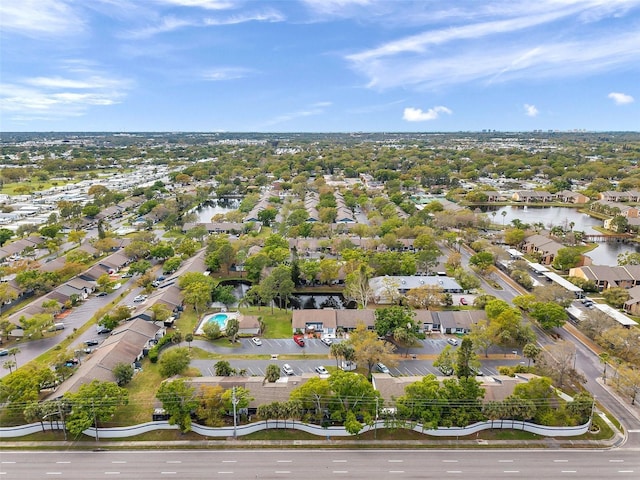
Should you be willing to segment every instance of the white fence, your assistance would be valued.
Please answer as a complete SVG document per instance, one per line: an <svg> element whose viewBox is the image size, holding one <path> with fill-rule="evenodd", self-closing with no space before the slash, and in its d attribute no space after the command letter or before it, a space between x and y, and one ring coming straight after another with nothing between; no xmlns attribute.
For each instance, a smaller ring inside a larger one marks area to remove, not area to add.
<svg viewBox="0 0 640 480"><path fill-rule="evenodd" d="M396 423L392 428L410 428L417 432L436 437L464 437L487 429L512 429L525 431L543 436L556 437L568 437L577 436L587 433L591 422L582 425L571 427L558 427L544 426L521 421L507 420L498 420L494 421L480 422L464 427L441 427L437 429L424 429L421 424ZM241 437L260 431L271 429L295 429L314 435L324 437L348 437L352 435L342 427L330 427L326 428L318 425L289 420L268 420L235 427L216 428L193 424L191 429L202 436L216 438ZM126 438L157 430L178 430L177 426L169 424L165 421L157 421L127 427L101 428L97 430L98 439L113 439ZM0 438L16 438L48 430L62 430L63 426L61 422L45 422L5 428L0 428ZM361 433L391 426L388 421L380 420L373 425L368 425L364 427ZM96 428L91 428L82 433L88 436L96 438Z"/></svg>

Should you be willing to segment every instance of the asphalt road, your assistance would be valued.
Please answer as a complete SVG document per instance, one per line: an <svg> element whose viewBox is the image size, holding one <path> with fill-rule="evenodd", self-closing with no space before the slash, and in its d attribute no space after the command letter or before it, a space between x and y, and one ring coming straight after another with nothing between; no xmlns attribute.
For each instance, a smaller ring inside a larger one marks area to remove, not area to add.
<svg viewBox="0 0 640 480"><path fill-rule="evenodd" d="M444 479L448 478L549 480L578 478L583 479L637 479L640 475L640 458L637 451L549 450L536 451L526 450L318 450L297 449L293 450L269 450L231 451L213 450L116 451L93 452L87 451L38 452L4 451L0 457L0 476L7 478L36 479L56 477L70 479L122 478L139 480L165 478L193 479L212 478L257 479L329 479L333 478L364 479Z"/></svg>

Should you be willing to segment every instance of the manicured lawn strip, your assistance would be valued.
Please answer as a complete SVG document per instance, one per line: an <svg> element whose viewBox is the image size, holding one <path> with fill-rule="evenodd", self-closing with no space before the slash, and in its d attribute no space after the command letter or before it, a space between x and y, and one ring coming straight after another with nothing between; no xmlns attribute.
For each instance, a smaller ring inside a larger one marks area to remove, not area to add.
<svg viewBox="0 0 640 480"><path fill-rule="evenodd" d="M247 315L252 315L261 317L265 325L265 329L262 335L265 338L273 338L275 339L288 338L292 337L293 332L291 324L292 312L289 310L283 310L276 308L273 309L273 313L271 313L271 309L267 307L250 307L248 308L241 308L240 312Z"/></svg>
<svg viewBox="0 0 640 480"><path fill-rule="evenodd" d="M126 387L129 392L129 401L128 405L118 409L116 414L108 425L102 426L114 426L133 425L148 422L152 420L152 414L156 404L160 407L160 402L156 400L155 395L163 379L159 372L159 365L151 363L147 358L142 363L142 371L135 374L132 380Z"/></svg>

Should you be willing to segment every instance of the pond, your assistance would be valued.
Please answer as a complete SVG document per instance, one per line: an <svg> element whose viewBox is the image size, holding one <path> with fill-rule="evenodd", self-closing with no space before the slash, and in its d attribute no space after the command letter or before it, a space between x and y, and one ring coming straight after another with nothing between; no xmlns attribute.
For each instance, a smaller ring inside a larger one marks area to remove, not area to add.
<svg viewBox="0 0 640 480"><path fill-rule="evenodd" d="M197 222L207 223L212 222L212 217L218 214L225 214L231 211L239 209L239 201L236 199L230 199L220 198L222 199L212 200L204 203L193 211L198 217Z"/></svg>
<svg viewBox="0 0 640 480"><path fill-rule="evenodd" d="M603 222L584 213L579 212L577 208L561 207L539 207L517 206L505 206L493 210L489 209L486 212L492 222L501 225L509 225L513 219L517 219L527 224L542 223L547 230L555 226L561 226L569 231L572 221L574 230L589 233L600 233L592 227L601 226ZM592 258L594 264L601 265L617 265L617 258L618 254L629 252L640 252L640 247L632 244L617 242L603 242L587 254Z"/></svg>

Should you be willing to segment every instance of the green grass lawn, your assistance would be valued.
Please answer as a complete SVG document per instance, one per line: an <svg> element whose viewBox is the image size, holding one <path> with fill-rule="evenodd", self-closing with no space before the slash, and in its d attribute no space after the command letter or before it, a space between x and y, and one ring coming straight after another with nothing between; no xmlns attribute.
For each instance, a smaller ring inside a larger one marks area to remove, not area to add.
<svg viewBox="0 0 640 480"><path fill-rule="evenodd" d="M265 330L262 336L265 338L288 338L292 336L292 312L288 310L283 310L274 308L272 313L271 309L266 307L250 307L248 308L241 308L240 312L247 315L253 315L261 317L265 325Z"/></svg>

